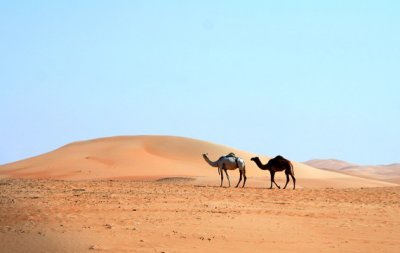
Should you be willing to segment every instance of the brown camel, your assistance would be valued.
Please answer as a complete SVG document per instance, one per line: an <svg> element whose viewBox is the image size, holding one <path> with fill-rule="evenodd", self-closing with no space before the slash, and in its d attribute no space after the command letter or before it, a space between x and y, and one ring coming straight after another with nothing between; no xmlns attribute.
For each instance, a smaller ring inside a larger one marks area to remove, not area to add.
<svg viewBox="0 0 400 253"><path fill-rule="evenodd" d="M261 170L267 170L270 172L271 180L271 184L270 188L271 190L273 186L273 182L280 190L280 186L276 184L275 179L274 181L275 173L275 172L284 171L285 171L286 177L286 183L283 189L285 189L289 181L289 175L292 177L293 181L293 189L295 189L296 180L294 176L294 172L292 163L288 160L283 157L278 155L274 158L269 160L267 164L263 165L260 160L259 157L255 157L251 158L251 161L254 161Z"/></svg>

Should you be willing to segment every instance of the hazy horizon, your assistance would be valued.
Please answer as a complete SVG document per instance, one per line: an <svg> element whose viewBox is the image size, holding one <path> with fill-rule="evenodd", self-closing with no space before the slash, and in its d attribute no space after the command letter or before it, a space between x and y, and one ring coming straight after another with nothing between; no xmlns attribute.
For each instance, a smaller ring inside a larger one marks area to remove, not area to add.
<svg viewBox="0 0 400 253"><path fill-rule="evenodd" d="M251 152L273 156L279 154L297 161L332 158L359 164L387 164L400 162L398 147L400 140L400 63L400 1L326 1L319 3L312 1L253 1L242 3L203 1L196 3L169 1L117 1L113 2L81 1L0 2L0 55L0 111L2 123L0 127L0 165L51 151L70 142L119 135L170 135L188 137L230 146Z"/></svg>

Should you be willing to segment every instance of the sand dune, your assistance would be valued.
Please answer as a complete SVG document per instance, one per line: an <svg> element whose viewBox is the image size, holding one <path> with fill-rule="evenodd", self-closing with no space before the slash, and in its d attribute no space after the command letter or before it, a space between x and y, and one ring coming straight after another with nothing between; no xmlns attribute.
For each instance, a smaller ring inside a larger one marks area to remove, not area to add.
<svg viewBox="0 0 400 253"><path fill-rule="evenodd" d="M203 141L188 138L167 136L120 136L76 142L69 144L51 152L24 160L0 166L0 178L30 178L73 180L113 179L155 180L168 177L192 177L196 179L195 183L208 184L219 184L218 171L206 164L200 154L207 152L212 160L216 160L219 156L232 152L245 159L249 186L269 186L269 174L257 168L250 158L257 155L248 152L225 146ZM344 187L391 186L392 184L373 180L369 180L324 170L317 169L301 163L293 162L296 176L299 187ZM239 173L236 171L230 172L232 182L236 183ZM284 173L278 173L277 180L282 184L284 180ZM264 164L270 157L260 156Z"/></svg>
<svg viewBox="0 0 400 253"><path fill-rule="evenodd" d="M329 159L324 160L321 159L317 160L311 160L304 163L316 168L344 173L350 175L366 178L381 180L389 182L400 183L400 164L398 163L391 164L385 165L358 165L339 160Z"/></svg>

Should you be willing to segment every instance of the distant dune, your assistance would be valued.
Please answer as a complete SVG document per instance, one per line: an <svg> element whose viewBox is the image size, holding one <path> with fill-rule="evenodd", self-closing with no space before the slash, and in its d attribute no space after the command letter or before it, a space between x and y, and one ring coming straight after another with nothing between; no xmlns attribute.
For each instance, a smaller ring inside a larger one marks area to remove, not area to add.
<svg viewBox="0 0 400 253"><path fill-rule="evenodd" d="M334 170L340 170L347 167L358 166L358 165L344 161L339 160L335 159L316 159L305 162L304 163L315 168L325 169Z"/></svg>
<svg viewBox="0 0 400 253"><path fill-rule="evenodd" d="M77 142L69 144L51 152L31 158L0 166L0 178L18 178L76 180L121 179L148 180L156 180L174 177L193 178L193 183L219 185L219 177L216 169L209 166L202 158L201 153L208 153L211 160L216 160L222 155L232 152L245 159L248 179L247 186L260 187L269 187L269 173L261 170L249 159L257 154L255 154L229 147L208 142L188 138L167 136L118 136ZM390 186L394 185L387 182L372 180L314 168L305 164L293 162L295 173L299 187L363 187ZM238 170L230 172L232 185L236 183L238 178ZM284 173L277 173L277 180L279 184L284 184ZM260 156L263 163L268 161L269 157Z"/></svg>
<svg viewBox="0 0 400 253"><path fill-rule="evenodd" d="M343 161L332 159L318 159L305 162L308 165L316 168L333 171L336 171L350 175L373 179L381 180L396 183L400 183L400 163L397 163L385 165L358 165L350 163Z"/></svg>

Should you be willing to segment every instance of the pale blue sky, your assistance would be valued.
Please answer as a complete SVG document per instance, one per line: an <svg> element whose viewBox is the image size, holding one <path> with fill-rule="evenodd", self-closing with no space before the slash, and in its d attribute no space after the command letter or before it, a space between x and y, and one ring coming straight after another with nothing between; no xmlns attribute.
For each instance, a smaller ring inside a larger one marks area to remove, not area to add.
<svg viewBox="0 0 400 253"><path fill-rule="evenodd" d="M116 135L158 134L183 136L206 140L270 156L280 154L297 161L303 161L314 158L335 158L363 164L400 163L400 1L387 1L35 1L0 1L0 164L14 161L47 152L73 141Z"/></svg>

